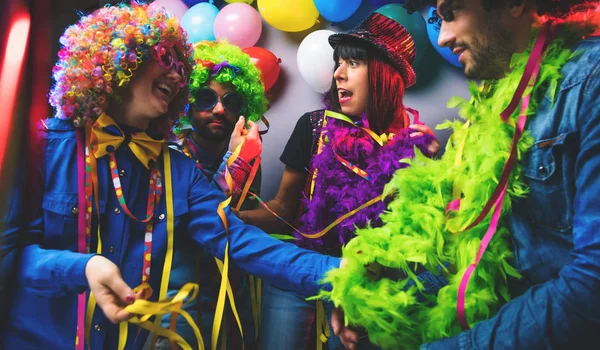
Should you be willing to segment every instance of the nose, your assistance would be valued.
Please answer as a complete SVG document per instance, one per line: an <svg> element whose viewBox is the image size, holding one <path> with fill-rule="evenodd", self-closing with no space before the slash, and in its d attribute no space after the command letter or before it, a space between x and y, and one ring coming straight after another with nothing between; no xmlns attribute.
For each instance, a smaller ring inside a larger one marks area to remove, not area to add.
<svg viewBox="0 0 600 350"><path fill-rule="evenodd" d="M183 79L183 78L179 73L175 66L174 66L170 68L167 75L169 78L170 79L177 83L180 83Z"/></svg>
<svg viewBox="0 0 600 350"><path fill-rule="evenodd" d="M225 110L223 105L221 99L218 99L217 102L213 108L212 113L215 115L221 115L225 113Z"/></svg>
<svg viewBox="0 0 600 350"><path fill-rule="evenodd" d="M345 78L346 80L346 67L345 63L341 63L335 70L333 76L336 81L343 81Z"/></svg>
<svg viewBox="0 0 600 350"><path fill-rule="evenodd" d="M438 40L438 45L441 47L451 47L451 46L456 40L456 38L451 28L451 24L447 22L442 21L442 24L440 30L440 34Z"/></svg>

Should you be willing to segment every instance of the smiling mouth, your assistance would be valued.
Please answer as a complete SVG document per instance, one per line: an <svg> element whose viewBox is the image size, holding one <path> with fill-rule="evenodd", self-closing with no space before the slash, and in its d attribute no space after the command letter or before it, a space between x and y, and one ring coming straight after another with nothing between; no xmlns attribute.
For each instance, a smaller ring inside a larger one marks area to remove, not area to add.
<svg viewBox="0 0 600 350"><path fill-rule="evenodd" d="M172 94L173 90L172 87L167 84L158 82L160 83L155 83L155 88L167 98L170 98Z"/></svg>

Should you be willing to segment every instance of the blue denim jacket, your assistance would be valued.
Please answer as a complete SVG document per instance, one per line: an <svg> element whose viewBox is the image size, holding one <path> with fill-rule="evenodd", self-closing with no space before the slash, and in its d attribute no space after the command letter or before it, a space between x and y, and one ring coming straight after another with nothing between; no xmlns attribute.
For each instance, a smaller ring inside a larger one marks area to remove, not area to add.
<svg viewBox="0 0 600 350"><path fill-rule="evenodd" d="M74 348L76 329L77 295L88 288L84 267L93 254L77 254L77 215L78 207L76 141L74 128L68 120L49 119L47 123L49 129L45 134L47 141L43 181L44 187L41 205L28 208L34 212L32 221L22 225L19 221L19 211L11 212L1 239L15 243L15 237L28 241L21 252L14 295L7 318L6 326L0 333L0 348L11 349ZM230 256L234 264L283 288L294 289L308 296L316 294L320 288L319 281L328 269L339 266L339 259L321 255L272 238L254 227L245 225L228 210ZM224 195L213 188L192 160L174 150L170 150L173 185L175 251L185 246L195 249L203 248L222 259L227 238L222 224L216 213L217 204L224 199ZM141 284L145 224L132 220L120 209L112 183L107 155L98 159L99 201L103 255L119 267L124 280L131 288ZM115 151L126 201L134 216L142 217L145 212L149 179L149 172L135 157L128 147L120 147ZM154 291L151 300L157 300L166 249L166 217L172 213L166 212L165 196L161 197L155 220L150 283ZM118 327L108 320L100 309L96 308L93 318L89 346L93 349L117 349ZM144 331L138 334L139 327L130 326L127 349L141 349L148 334ZM94 252L98 240L92 234L91 248ZM157 164L164 175L162 155ZM15 245L5 248L15 250Z"/></svg>
<svg viewBox="0 0 600 350"><path fill-rule="evenodd" d="M524 276L513 289L518 296L501 308L497 315L452 338L424 345L424 349L535 349L570 348L578 344L597 344L600 340L600 81L600 37L590 37L580 42L574 49L584 51L564 66L562 72L564 77L553 105L547 97L543 100L527 128L537 141L522 161L523 173L531 191L526 198L515 202L509 223L515 248L516 265Z"/></svg>

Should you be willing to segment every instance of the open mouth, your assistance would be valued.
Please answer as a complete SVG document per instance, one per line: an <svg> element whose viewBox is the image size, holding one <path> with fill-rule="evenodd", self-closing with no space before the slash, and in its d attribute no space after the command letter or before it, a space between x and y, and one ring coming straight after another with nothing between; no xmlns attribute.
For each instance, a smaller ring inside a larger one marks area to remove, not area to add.
<svg viewBox="0 0 600 350"><path fill-rule="evenodd" d="M167 84L159 82L158 82L154 84L155 89L165 97L168 98L170 98L173 90L172 87Z"/></svg>
<svg viewBox="0 0 600 350"><path fill-rule="evenodd" d="M352 98L353 92L343 89L338 89L338 99L340 104L346 103L347 102Z"/></svg>

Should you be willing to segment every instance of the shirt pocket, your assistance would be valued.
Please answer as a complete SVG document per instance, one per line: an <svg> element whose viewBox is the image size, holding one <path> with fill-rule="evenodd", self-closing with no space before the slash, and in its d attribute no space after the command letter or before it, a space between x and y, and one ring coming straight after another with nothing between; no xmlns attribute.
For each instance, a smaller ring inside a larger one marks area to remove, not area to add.
<svg viewBox="0 0 600 350"><path fill-rule="evenodd" d="M563 233L569 231L572 227L572 219L562 166L566 150L568 135L565 133L553 138L537 141L523 157L523 174L530 191L526 200L527 216L533 224L541 228Z"/></svg>
<svg viewBox="0 0 600 350"><path fill-rule="evenodd" d="M187 217L189 210L188 202L184 199L174 199L173 203L174 217L174 232L176 249L181 249L185 244L186 250L190 240L187 240L187 221L188 223ZM159 236L154 237L164 237L165 246L166 248L167 226L167 219L168 219L165 207L161 206L155 215L154 233L160 232ZM155 253L164 255L165 251L159 252Z"/></svg>
<svg viewBox="0 0 600 350"><path fill-rule="evenodd" d="M78 195L69 193L45 193L43 200L42 206L44 213L44 221L43 244L45 248L54 249L67 249L75 251L77 247L77 235L78 231L77 222L79 210L78 205Z"/></svg>

